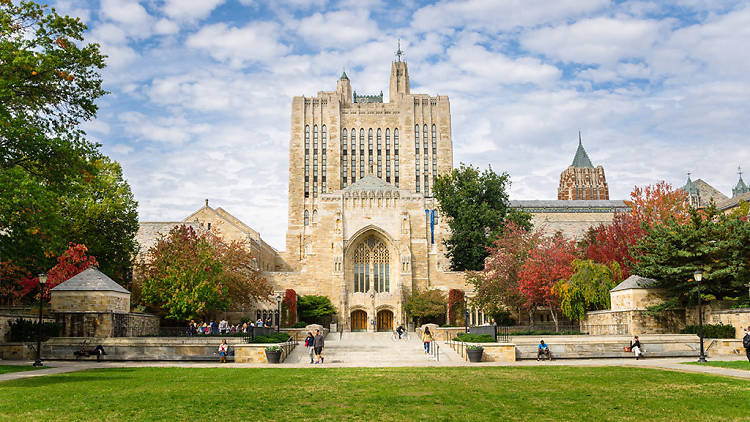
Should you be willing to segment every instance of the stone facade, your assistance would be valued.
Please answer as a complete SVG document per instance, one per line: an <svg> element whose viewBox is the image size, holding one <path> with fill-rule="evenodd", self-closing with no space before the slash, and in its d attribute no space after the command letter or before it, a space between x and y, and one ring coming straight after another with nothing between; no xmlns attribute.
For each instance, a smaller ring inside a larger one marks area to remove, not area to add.
<svg viewBox="0 0 750 422"><path fill-rule="evenodd" d="M51 312L68 312L87 311L128 313L130 310L130 293L112 292L72 291L61 291L51 294L50 307Z"/></svg>
<svg viewBox="0 0 750 422"><path fill-rule="evenodd" d="M558 189L558 200L609 200L609 193L603 166L594 167L582 145L579 131L579 143L577 151L572 164L560 174L560 183Z"/></svg>
<svg viewBox="0 0 750 422"><path fill-rule="evenodd" d="M511 200L510 204L511 208L530 213L532 217L532 223L535 228L542 228L545 232L552 234L559 231L567 238L580 239L591 227L595 227L601 224L610 224L616 212L628 212L629 210L624 201L618 200Z"/></svg>

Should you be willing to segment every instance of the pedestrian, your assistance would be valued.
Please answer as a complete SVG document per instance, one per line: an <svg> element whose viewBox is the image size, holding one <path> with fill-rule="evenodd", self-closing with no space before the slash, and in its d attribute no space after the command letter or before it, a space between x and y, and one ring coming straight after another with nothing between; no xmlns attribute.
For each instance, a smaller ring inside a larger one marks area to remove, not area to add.
<svg viewBox="0 0 750 422"><path fill-rule="evenodd" d="M259 317L257 321L256 322L256 326L259 327L263 327L263 320Z"/></svg>
<svg viewBox="0 0 750 422"><path fill-rule="evenodd" d="M750 361L750 326L748 326L743 337L743 347L745 348L748 361Z"/></svg>
<svg viewBox="0 0 750 422"><path fill-rule="evenodd" d="M221 363L227 363L226 358L228 351L228 346L226 340L227 339L223 339L218 349L220 358L219 361Z"/></svg>
<svg viewBox="0 0 750 422"><path fill-rule="evenodd" d="M432 341L432 335L429 329L429 327L425 327L425 329L422 337L425 353L425 354L429 354L430 350L430 344Z"/></svg>
<svg viewBox="0 0 750 422"><path fill-rule="evenodd" d="M306 337L305 340L305 347L307 348L310 359L310 364L314 364L314 341L315 337L313 336L311 332L308 332Z"/></svg>
<svg viewBox="0 0 750 422"><path fill-rule="evenodd" d="M630 345L630 349L634 354L636 358L636 360L637 360L644 356L641 349L641 345L639 341L639 337L635 336L633 340L631 341Z"/></svg>
<svg viewBox="0 0 750 422"><path fill-rule="evenodd" d="M313 343L315 355L316 355L316 364L320 363L320 364L324 363L324 358L322 355L322 351L324 347L324 338L321 334L319 329L317 329L316 332Z"/></svg>

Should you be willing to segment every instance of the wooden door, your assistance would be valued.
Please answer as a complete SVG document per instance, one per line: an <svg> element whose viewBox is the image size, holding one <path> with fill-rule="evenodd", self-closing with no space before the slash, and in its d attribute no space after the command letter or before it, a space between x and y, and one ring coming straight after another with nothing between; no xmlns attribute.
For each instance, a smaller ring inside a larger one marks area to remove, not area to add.
<svg viewBox="0 0 750 422"><path fill-rule="evenodd" d="M365 311L360 310L356 310L351 313L351 331L367 331L367 315Z"/></svg>
<svg viewBox="0 0 750 422"><path fill-rule="evenodd" d="M377 313L377 331L393 331L393 313L388 310L383 310Z"/></svg>

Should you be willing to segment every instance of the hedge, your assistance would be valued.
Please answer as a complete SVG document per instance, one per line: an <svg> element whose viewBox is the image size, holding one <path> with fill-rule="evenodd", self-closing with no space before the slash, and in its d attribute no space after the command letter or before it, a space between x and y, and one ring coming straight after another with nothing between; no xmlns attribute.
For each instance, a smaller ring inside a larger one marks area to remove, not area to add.
<svg viewBox="0 0 750 422"><path fill-rule="evenodd" d="M718 338L716 339L725 338L730 339L735 337L735 327L731 325L717 324L703 324L703 337L706 338ZM686 327L679 332L682 334L698 334L699 330L699 326L695 325L691 325Z"/></svg>
<svg viewBox="0 0 750 422"><path fill-rule="evenodd" d="M459 333L454 339L454 341L469 342L493 343L495 340L494 336L487 334L479 334L463 333Z"/></svg>
<svg viewBox="0 0 750 422"><path fill-rule="evenodd" d="M8 336L10 342L22 342L37 341L39 322L28 320L28 319L19 318L14 321L8 321L10 328ZM61 330L61 326L55 322L42 322L42 341L45 341L51 337L57 337Z"/></svg>

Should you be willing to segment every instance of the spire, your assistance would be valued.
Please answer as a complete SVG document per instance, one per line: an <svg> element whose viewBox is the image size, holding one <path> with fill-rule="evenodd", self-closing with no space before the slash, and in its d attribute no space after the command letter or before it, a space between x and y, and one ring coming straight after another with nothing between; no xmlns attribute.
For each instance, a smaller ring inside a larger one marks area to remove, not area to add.
<svg viewBox="0 0 750 422"><path fill-rule="evenodd" d="M581 133L579 130L579 143L572 165L575 168L594 168L594 167L585 150L582 144Z"/></svg>
<svg viewBox="0 0 750 422"><path fill-rule="evenodd" d="M340 79L347 79L347 80L349 79L346 73L345 74L345 70L342 69L342 75L341 73Z"/></svg>
<svg viewBox="0 0 750 422"><path fill-rule="evenodd" d="M404 51L401 50L400 43L400 37L398 40L398 47L396 53L398 63L399 62L401 62L401 56L403 55Z"/></svg>
<svg viewBox="0 0 750 422"><path fill-rule="evenodd" d="M750 186L749 186L743 181L741 167L738 166L738 171L739 179L736 186L732 189L733 194L733 198L741 194L745 193L750 192Z"/></svg>

